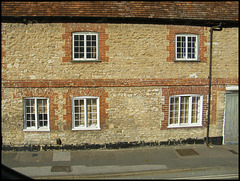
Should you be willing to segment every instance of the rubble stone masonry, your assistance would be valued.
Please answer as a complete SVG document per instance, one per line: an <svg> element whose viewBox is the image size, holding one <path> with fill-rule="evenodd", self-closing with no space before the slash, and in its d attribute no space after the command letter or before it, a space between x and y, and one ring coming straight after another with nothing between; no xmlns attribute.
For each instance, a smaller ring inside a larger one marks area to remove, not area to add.
<svg viewBox="0 0 240 181"><path fill-rule="evenodd" d="M63 144L80 144L84 143L95 144L142 141L148 142L157 141L166 141L170 139L204 138L206 134L206 129L208 98L209 46L209 28L205 27L170 25L120 24L62 23L31 23L27 24L15 23L2 23L2 131L2 141L4 145L17 144L56 144L56 139L60 138ZM212 108L210 136L222 136L225 99L225 85L238 85L238 49L239 45L238 28L223 28L222 32L214 32L213 43L213 67ZM168 128L169 96L181 94L203 94L203 126L188 128ZM100 124L101 130L87 131L72 131L72 115L71 98L76 96L98 96L100 100ZM23 97L49 97L50 131L44 132L37 131L23 132ZM99 62L71 62L71 32L88 31L99 32ZM200 59L196 62L174 62L174 33L190 33L199 34L200 45L199 50Z"/></svg>

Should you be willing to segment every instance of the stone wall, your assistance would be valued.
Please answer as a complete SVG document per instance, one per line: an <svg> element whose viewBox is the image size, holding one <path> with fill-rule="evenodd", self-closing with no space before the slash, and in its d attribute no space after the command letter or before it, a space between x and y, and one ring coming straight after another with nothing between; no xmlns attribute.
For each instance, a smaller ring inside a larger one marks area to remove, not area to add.
<svg viewBox="0 0 240 181"><path fill-rule="evenodd" d="M165 141L172 139L202 138L206 136L206 129L208 94L209 28L192 26L130 24L106 24L70 23L66 24L56 23L31 24L9 23L2 23L2 130L3 144L55 144L57 138L61 138L63 144L79 144L83 143L96 144L123 142L144 141L148 142L157 141ZM210 136L222 136L222 127L224 115L225 96L225 85L238 85L238 28L223 28L222 32L214 32L213 47L213 87L212 110ZM169 95L189 94L191 93L204 95L203 127L195 128L180 128L168 129L168 106ZM101 131L72 131L71 96L100 96L100 117ZM49 97L50 132L23 132L23 97ZM71 31L88 31L99 31L100 41L100 62L71 62ZM174 62L174 43L172 37L176 33L200 33L200 62Z"/></svg>
<svg viewBox="0 0 240 181"><path fill-rule="evenodd" d="M2 28L2 34L4 43L3 50L5 54L3 58L3 68L2 72L3 76L6 80L32 80L79 79L127 79L132 78L136 79L149 78L190 78L191 75L195 74L197 78L208 78L208 63L206 63L209 57L209 28L203 28L187 26L179 26L173 25L169 26L163 25L125 24L111 24L107 25L103 24L90 25L86 24L72 24L64 25L56 23L47 24L27 24L3 23ZM213 47L213 74L214 78L238 78L238 51L236 47L238 47L238 28L223 28L222 32L214 32ZM71 50L71 33L65 33L71 31L87 31L100 31L100 36L106 37L100 40L100 51L105 53L99 58L103 61L99 63L77 63L68 61L64 59ZM174 48L170 48L174 40L168 37L174 36L173 32L177 33L182 32L182 33L199 32L202 44L199 51L201 55L200 62L173 62L174 58ZM63 38L67 36L67 41Z"/></svg>
<svg viewBox="0 0 240 181"><path fill-rule="evenodd" d="M8 88L3 90L2 111L2 129L3 143L7 145L10 144L56 144L56 139L61 138L63 144L81 144L85 143L96 144L100 144L122 142L145 141L145 142L164 141L171 139L203 138L205 135L205 127L195 128L164 129L163 122L168 122L168 118L165 116L169 112L162 109L166 103L163 93L163 87L115 87L113 88L51 88L47 89L37 88ZM72 131L71 97L80 96L100 96L100 131ZM23 131L23 97L36 97L49 97L49 106L50 132L30 131ZM202 121L206 122L206 117Z"/></svg>

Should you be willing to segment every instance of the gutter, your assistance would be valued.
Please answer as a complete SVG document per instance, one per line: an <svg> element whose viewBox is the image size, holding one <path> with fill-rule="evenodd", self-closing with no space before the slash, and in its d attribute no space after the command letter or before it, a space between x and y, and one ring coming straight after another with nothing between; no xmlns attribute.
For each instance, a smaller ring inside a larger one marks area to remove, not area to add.
<svg viewBox="0 0 240 181"><path fill-rule="evenodd" d="M207 126L207 130L206 145L209 146L209 131L210 119L211 103L211 90L212 74L212 45L213 35L213 31L222 31L222 21L219 25L211 27L209 31L210 33L210 55L209 62L210 60L209 65L209 87L208 104L208 115Z"/></svg>

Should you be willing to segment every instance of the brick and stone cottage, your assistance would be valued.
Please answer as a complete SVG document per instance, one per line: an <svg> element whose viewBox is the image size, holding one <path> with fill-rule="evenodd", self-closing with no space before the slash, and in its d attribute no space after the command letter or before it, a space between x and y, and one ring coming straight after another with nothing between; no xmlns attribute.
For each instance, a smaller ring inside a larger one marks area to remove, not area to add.
<svg viewBox="0 0 240 181"><path fill-rule="evenodd" d="M201 2L169 1L90 1L34 2L1 1L2 12L1 35L1 126L2 146L8 147L36 145L40 147L49 145L76 146L84 145L88 147L94 145L99 147L113 145L131 145L168 144L183 143L190 140L194 143L209 140L222 144L231 143L236 143L238 139L238 110L239 36L238 1ZM207 101L210 94L211 100Z"/></svg>

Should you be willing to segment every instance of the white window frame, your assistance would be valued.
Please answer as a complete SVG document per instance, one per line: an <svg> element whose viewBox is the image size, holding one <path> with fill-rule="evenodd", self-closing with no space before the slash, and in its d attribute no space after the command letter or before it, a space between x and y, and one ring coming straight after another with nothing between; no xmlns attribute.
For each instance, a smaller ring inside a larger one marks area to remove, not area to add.
<svg viewBox="0 0 240 181"><path fill-rule="evenodd" d="M202 126L202 121L203 103L203 97L202 95L190 94L186 94L182 95L174 95L169 97L169 113L168 128L172 128L187 127L198 127ZM188 114L188 119L187 123L180 123L180 116L181 104L181 97L189 97ZM170 120L171 102L171 98L179 98L178 107L178 116L177 118L178 120L176 124L170 124ZM199 116L197 120L199 122L195 123L191 123L192 119L192 98L194 97L199 97L200 99L199 112L198 116Z"/></svg>
<svg viewBox="0 0 240 181"><path fill-rule="evenodd" d="M72 61L98 61L99 59L99 33L95 32L73 32L72 35ZM74 44L75 38L74 40L75 36L73 35L83 35L84 37L84 58L75 58L75 51L74 47L75 48ZM95 35L96 37L96 58L87 58L87 35Z"/></svg>
<svg viewBox="0 0 240 181"><path fill-rule="evenodd" d="M98 130L102 129L100 127L100 105L99 101L100 103L99 97L88 96L84 96L82 97L72 97L72 130ZM87 105L87 100L90 99L96 99L97 111L97 125L88 126L87 124L88 120ZM77 128L75 125L75 110L74 101L76 100L83 100L84 102L84 126L80 126L80 124Z"/></svg>
<svg viewBox="0 0 240 181"><path fill-rule="evenodd" d="M50 131L49 113L49 99L45 97L26 97L28 98L24 98L23 101L24 118L24 127L23 131ZM47 126L44 126L40 127L39 120L39 115L37 101L38 100L40 99L44 99L47 100ZM27 121L26 104L26 100L29 100L30 99L34 100L35 116L35 126L29 127L27 127Z"/></svg>
<svg viewBox="0 0 240 181"><path fill-rule="evenodd" d="M195 34L175 34L175 61L197 61L199 58L199 36ZM177 38L179 37L185 37L185 57L181 58L178 58L177 55L177 47L178 49L177 42ZM188 37L194 37L196 38L195 49L195 58L188 58Z"/></svg>

